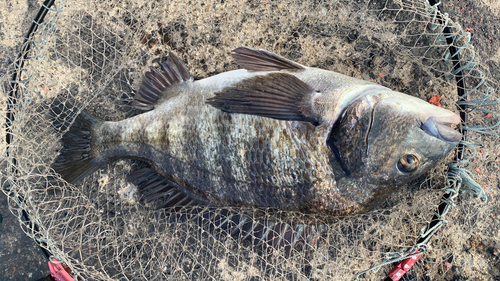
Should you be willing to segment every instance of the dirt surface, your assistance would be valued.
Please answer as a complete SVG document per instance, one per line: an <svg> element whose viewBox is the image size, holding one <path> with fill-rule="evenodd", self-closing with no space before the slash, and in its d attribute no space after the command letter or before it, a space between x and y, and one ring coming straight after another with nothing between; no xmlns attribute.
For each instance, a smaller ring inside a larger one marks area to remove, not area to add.
<svg viewBox="0 0 500 281"><path fill-rule="evenodd" d="M25 235L20 227L18 219L12 215L7 206L7 198L3 193L0 197L0 280L25 280L29 281L34 280L38 280L46 276L50 273L48 269L46 260L43 255L40 249L32 239Z"/></svg>

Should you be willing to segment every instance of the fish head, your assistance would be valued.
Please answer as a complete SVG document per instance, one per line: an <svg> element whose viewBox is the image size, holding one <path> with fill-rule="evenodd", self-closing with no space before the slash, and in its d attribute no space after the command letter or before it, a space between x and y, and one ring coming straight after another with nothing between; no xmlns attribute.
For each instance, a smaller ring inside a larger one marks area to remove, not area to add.
<svg viewBox="0 0 500 281"><path fill-rule="evenodd" d="M446 109L441 108L414 97L402 93L391 91L382 91L375 94L364 96L355 100L345 110L332 127L329 143L346 177L352 179L348 182L356 182L356 188L360 188L364 193L389 187L398 187L426 173L447 155L458 143L462 136L459 132L453 129L451 125L460 123L460 116Z"/></svg>

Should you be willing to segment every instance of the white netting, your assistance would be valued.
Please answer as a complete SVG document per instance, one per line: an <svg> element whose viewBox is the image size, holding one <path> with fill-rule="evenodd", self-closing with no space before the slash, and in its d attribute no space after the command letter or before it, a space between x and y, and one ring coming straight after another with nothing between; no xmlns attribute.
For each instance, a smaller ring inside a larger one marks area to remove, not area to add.
<svg viewBox="0 0 500 281"><path fill-rule="evenodd" d="M64 184L50 168L61 146L60 139L64 131L53 128L47 115L50 104L69 102L77 109L84 108L92 114L106 120L119 120L140 113L129 106L146 70L170 51L179 56L196 79L238 68L229 55L232 49L243 46L266 49L305 65L327 69L370 81L428 100L438 94L443 107L456 111L457 85L452 73L453 67L446 36L454 38L462 62L468 98L474 110L468 116L469 137L481 142L467 169L472 172L489 197L488 203L482 204L467 193L455 200L456 205L446 217L449 223L430 240L427 251L408 275L411 280L423 280L425 275L438 279L466 278L473 280L487 280L500 270L477 246L492 247L500 241L498 196L499 146L498 136L489 135L497 121L498 105L481 107L492 99L482 100L489 94L498 96L499 84L491 78L494 71L475 54L467 32L424 0L364 1L267 1L202 1L58 1L50 9L44 22L31 38L33 46L22 68L17 67L19 87L15 101L7 99L12 71L2 78L1 93L15 119L6 121L13 138L8 155L0 164L5 171L2 177L3 191L9 195L12 212L20 216L24 209L34 225L23 223L24 229L59 259L71 267L74 274L86 279L213 280L351 280L358 273L382 262L391 254L407 251L419 238L420 231L432 218L446 187L446 165L454 159L452 154L430 173L390 196L380 209L367 214L345 217L326 223L319 219L292 213L279 214L248 210L257 219L275 220L279 223L299 219L313 226L310 238L290 249L265 245L253 247L222 231L195 222L202 219L198 209L184 209L173 215L154 208L141 200L136 187L127 180L127 175L142 165L132 160L120 160L93 174L75 186ZM363 276L370 280L381 280L391 267L387 266L377 273L369 272ZM472 157L474 146L466 146L465 154ZM445 25L451 28L452 34L442 35ZM439 23L438 18L446 18L445 23Z"/></svg>

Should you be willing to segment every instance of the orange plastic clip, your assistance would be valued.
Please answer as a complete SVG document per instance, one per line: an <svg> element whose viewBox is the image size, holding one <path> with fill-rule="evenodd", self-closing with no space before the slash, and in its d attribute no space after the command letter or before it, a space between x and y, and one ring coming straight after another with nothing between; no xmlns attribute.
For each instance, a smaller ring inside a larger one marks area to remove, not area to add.
<svg viewBox="0 0 500 281"><path fill-rule="evenodd" d="M410 258L406 259L401 262L388 273L389 278L391 278L391 280L396 281L400 280L404 274L410 270L411 268L416 262L420 256L421 255L417 255ZM413 254L419 253L419 251L417 251Z"/></svg>
<svg viewBox="0 0 500 281"><path fill-rule="evenodd" d="M57 281L73 281L74 279L69 273L70 269L69 267L61 263L59 263L57 259L53 258L52 259L52 260L48 262L49 270L50 268L51 276ZM79 277L78 280L80 280Z"/></svg>

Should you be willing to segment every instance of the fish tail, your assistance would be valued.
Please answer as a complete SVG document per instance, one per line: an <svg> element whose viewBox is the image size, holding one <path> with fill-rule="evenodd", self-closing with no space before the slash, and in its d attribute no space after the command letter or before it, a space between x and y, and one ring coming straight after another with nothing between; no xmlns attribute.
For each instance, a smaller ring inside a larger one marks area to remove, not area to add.
<svg viewBox="0 0 500 281"><path fill-rule="evenodd" d="M104 166L107 162L104 158L99 156L98 151L92 145L92 129L103 121L101 121L84 111L82 111L76 116L72 125L67 129L66 120L73 115L76 110L72 106L64 105L60 105L52 108L53 117L53 124L57 129L62 131L67 130L62 139L62 148L52 167L56 172L60 174L63 179L72 184L76 183ZM71 110L61 110L68 107Z"/></svg>

